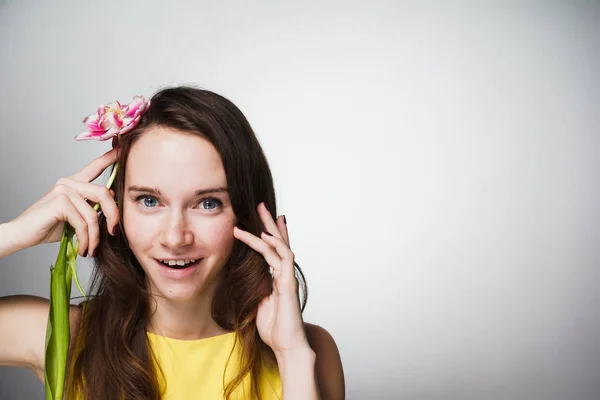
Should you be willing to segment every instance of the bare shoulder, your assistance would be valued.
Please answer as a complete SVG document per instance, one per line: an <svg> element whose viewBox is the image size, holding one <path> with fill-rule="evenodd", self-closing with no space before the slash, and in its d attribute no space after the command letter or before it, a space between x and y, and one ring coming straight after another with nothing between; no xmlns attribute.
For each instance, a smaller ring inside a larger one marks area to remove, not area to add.
<svg viewBox="0 0 600 400"><path fill-rule="evenodd" d="M343 369L340 354L336 343L331 334L324 327L308 323L304 323L308 341L316 355L316 373L320 392L322 400L337 400L345 398L345 385Z"/></svg>
<svg viewBox="0 0 600 400"><path fill-rule="evenodd" d="M0 298L0 365L26 367L34 371L40 380L44 381L44 361L46 329L50 304L47 298L29 295L15 295ZM78 332L79 323L81 319L81 308L76 305L71 305L70 309L71 341L72 345Z"/></svg>

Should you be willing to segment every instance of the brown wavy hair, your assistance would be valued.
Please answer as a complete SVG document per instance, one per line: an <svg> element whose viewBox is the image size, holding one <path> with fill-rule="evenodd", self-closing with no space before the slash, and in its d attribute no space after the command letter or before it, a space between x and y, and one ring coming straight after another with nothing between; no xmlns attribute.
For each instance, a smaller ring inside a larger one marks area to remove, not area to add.
<svg viewBox="0 0 600 400"><path fill-rule="evenodd" d="M128 155L134 143L149 129L160 126L199 136L211 142L221 157L226 176L230 199L240 228L259 236L264 227L255 207L264 200L274 219L277 215L275 193L272 176L266 157L249 123L240 110L229 100L213 92L192 87L173 87L160 90L151 99L151 104L137 127L119 139L119 168L113 187L121 218L116 236L108 235L105 219L101 213L99 217L101 235L90 282L91 301L86 301L67 382L67 398L74 399L76 392L85 399L104 400L161 400L158 376L161 371L156 369L146 330L151 311L150 304L152 300L146 285L145 273L129 247L123 226L122 209ZM251 394L260 400L258 384L262 365L276 366L273 351L260 339L256 326L257 309L261 300L272 292L272 279L264 257L237 239L212 302L212 318L224 329L236 332L237 342L241 347L242 360L240 373L225 386L227 399L249 373L251 377ZM306 303L307 293L305 279L299 266L295 264L297 278L301 293L302 311Z"/></svg>

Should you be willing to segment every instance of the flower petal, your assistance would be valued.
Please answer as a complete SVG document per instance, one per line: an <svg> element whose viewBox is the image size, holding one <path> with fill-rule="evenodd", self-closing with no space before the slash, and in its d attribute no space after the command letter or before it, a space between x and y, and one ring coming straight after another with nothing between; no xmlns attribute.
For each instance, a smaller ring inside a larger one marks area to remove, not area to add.
<svg viewBox="0 0 600 400"><path fill-rule="evenodd" d="M130 131L139 124L142 115L148 108L151 102L142 96L136 95L129 104L123 105L116 100L106 105L102 105L97 109L97 113L87 116L83 121L88 129L75 137L76 140L107 140L115 137L120 134L124 134Z"/></svg>
<svg viewBox="0 0 600 400"><path fill-rule="evenodd" d="M116 112L109 112L104 115L104 120L102 124L103 129L104 128L114 128L112 127L120 128L123 124L123 122L120 117Z"/></svg>
<svg viewBox="0 0 600 400"><path fill-rule="evenodd" d="M90 114L90 115L85 118L84 117L83 123L89 127L93 129L98 126L98 121L100 120L100 116L96 114Z"/></svg>
<svg viewBox="0 0 600 400"><path fill-rule="evenodd" d="M96 130L92 131L89 131L83 132L76 136L75 139L79 141L84 140L100 140L100 138L104 133L105 135L105 130Z"/></svg>
<svg viewBox="0 0 600 400"><path fill-rule="evenodd" d="M139 122L141 118L141 116L139 116L134 119L130 121L129 122L126 126L123 127L120 133L120 134L124 134L128 132L138 125Z"/></svg>
<svg viewBox="0 0 600 400"><path fill-rule="evenodd" d="M111 128L107 130L104 134L99 137L99 140L104 141L109 139L119 134L120 131L121 133L121 129L117 127L111 127Z"/></svg>
<svg viewBox="0 0 600 400"><path fill-rule="evenodd" d="M147 107L147 103L144 97L142 96L134 96L133 100L132 101L127 107L126 116L136 118L140 113L144 112Z"/></svg>

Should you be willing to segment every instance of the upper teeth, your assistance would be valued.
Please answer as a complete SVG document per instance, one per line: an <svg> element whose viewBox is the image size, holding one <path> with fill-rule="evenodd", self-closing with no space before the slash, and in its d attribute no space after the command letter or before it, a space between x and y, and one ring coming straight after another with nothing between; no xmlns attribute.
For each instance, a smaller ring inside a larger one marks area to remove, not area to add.
<svg viewBox="0 0 600 400"><path fill-rule="evenodd" d="M177 265L181 266L197 261L197 259L188 259L184 260L158 260L162 263L169 265Z"/></svg>

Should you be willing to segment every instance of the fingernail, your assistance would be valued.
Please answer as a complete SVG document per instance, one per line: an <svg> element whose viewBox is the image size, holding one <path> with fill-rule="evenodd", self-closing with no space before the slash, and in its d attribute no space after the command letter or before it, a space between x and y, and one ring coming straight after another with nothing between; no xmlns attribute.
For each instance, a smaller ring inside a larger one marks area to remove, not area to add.
<svg viewBox="0 0 600 400"><path fill-rule="evenodd" d="M264 233L269 236L274 236L270 233L265 231L261 232Z"/></svg>
<svg viewBox="0 0 600 400"><path fill-rule="evenodd" d="M91 251L89 255L91 256L89 257L94 257L95 249Z"/></svg>
<svg viewBox="0 0 600 400"><path fill-rule="evenodd" d="M285 215L281 215L283 216L283 217L284 224L288 225L287 224L286 216Z"/></svg>

